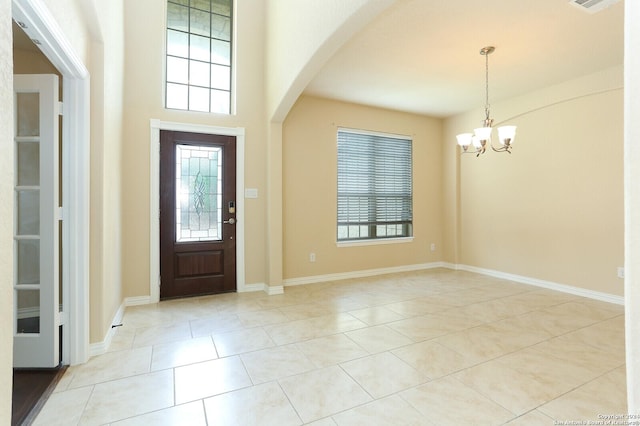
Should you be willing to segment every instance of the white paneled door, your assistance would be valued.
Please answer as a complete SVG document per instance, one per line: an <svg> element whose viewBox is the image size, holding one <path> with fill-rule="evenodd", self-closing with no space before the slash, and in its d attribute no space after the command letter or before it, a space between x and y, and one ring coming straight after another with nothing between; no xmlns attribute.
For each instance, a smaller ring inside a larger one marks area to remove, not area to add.
<svg viewBox="0 0 640 426"><path fill-rule="evenodd" d="M13 330L14 334L14 368L49 368L59 365L59 278L59 246L60 223L59 182L59 126L58 77L54 75L14 75L14 165L14 280L13 284L14 306Z"/></svg>

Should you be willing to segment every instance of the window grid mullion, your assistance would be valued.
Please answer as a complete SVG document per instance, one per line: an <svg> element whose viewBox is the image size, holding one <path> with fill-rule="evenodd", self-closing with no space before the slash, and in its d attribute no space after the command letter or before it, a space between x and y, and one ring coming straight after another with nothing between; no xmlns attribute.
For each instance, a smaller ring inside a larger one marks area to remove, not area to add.
<svg viewBox="0 0 640 426"><path fill-rule="evenodd" d="M232 31L227 32L227 26L232 27L233 7L232 0L228 5L228 14L223 10L214 11L214 5L210 5L209 10L202 9L193 4L185 4L169 0L167 4L180 7L182 11L172 17L182 24L169 27L167 21L166 30L166 39L168 44L170 31L186 35L186 57L165 54L166 58L172 57L184 59L188 62L183 69L187 73L186 84L165 79L165 107L188 110L192 110L192 103L196 102L194 106L195 110L202 111L200 107L205 108L209 112L215 111L229 114L231 110L232 73ZM208 41L201 40L198 49L207 48L207 61L202 60L198 54L196 58L192 55L196 40L195 36L202 38L206 37ZM212 66L219 67L220 75L215 88L212 79ZM214 37L213 32L215 22L220 19L224 20L221 32ZM195 34L196 27L206 26L208 21L208 32L199 31ZM166 61L165 75L170 75L169 63ZM222 61L214 60L213 49ZM207 75L208 86L203 86L206 71ZM214 90L218 100L214 106ZM173 91L170 98L169 88L170 84ZM218 102L226 98L228 102L222 103ZM214 46L214 40L222 43ZM199 68L193 68L197 61ZM175 92L181 86L185 88ZM169 13L173 6L168 8Z"/></svg>
<svg viewBox="0 0 640 426"><path fill-rule="evenodd" d="M192 13L191 2L189 2L188 11L188 34L189 34L187 42L188 46L187 54L188 52L187 67L187 82L188 80L187 89L187 109L191 110L191 38L192 32L191 23Z"/></svg>
<svg viewBox="0 0 640 426"><path fill-rule="evenodd" d="M212 45L213 23L213 8L211 4L210 6L211 10L209 16L209 38L208 42L209 54L209 79L208 102L208 110L211 111L211 89L213 85L211 78L212 60L213 60L211 51Z"/></svg>

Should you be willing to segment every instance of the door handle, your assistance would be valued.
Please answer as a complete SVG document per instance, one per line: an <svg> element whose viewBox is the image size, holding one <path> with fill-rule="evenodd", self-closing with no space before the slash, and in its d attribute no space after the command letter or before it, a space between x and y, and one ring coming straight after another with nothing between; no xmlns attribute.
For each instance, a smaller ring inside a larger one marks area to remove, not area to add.
<svg viewBox="0 0 640 426"><path fill-rule="evenodd" d="M232 217L228 220L223 221L224 224L230 224L232 225L236 223L236 219Z"/></svg>

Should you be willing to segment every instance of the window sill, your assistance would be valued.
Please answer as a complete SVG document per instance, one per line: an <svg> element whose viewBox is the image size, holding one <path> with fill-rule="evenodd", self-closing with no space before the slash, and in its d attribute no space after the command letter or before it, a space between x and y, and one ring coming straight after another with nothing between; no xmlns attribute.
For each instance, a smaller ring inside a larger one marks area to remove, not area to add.
<svg viewBox="0 0 640 426"><path fill-rule="evenodd" d="M367 240L345 241L340 241L336 242L337 247L351 247L362 246L381 245L390 244L409 243L413 241L415 237L401 237L397 238L371 239Z"/></svg>

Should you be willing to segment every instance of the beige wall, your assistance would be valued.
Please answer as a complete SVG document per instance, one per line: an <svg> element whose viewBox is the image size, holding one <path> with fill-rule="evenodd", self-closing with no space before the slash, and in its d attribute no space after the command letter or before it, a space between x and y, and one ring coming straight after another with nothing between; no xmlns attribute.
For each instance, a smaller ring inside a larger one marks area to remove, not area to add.
<svg viewBox="0 0 640 426"><path fill-rule="evenodd" d="M89 41L90 49L89 68L91 75L91 215L90 254L90 342L101 342L109 330L115 314L122 302L122 261L121 198L122 140L124 65L124 5L122 0L113 1L96 3L98 20L98 28L94 28L92 32L93 38Z"/></svg>
<svg viewBox="0 0 640 426"><path fill-rule="evenodd" d="M13 337L13 327L9 326L13 321L13 223L11 219L13 214L13 90L11 14L11 0L0 0L0 201L0 268L0 323L6 325L0 329L0 424L11 424Z"/></svg>
<svg viewBox="0 0 640 426"><path fill-rule="evenodd" d="M266 124L264 109L264 43L264 6L262 1L236 3L236 82L237 110L235 115L222 115L164 110L163 105L163 61L165 25L164 2L153 0L137 0L125 2L125 30L126 38L124 128L124 146L122 168L123 196L122 200L123 292L124 297L149 295L149 233L150 221L149 198L150 118L178 122L245 128L245 187L258 188L259 198L245 200L245 244L246 284L266 282L265 270L266 246Z"/></svg>
<svg viewBox="0 0 640 426"><path fill-rule="evenodd" d="M450 138L452 133L451 127L455 133L460 133L459 128L465 128L466 123L458 117L458 120L453 119L443 120L442 159L442 185L443 197L442 201L443 215L443 240L442 255L444 261L454 265L460 263L459 253L459 249L461 241L460 230L460 213L459 208L460 204L460 166L462 158L458 153L458 149L452 143Z"/></svg>
<svg viewBox="0 0 640 426"><path fill-rule="evenodd" d="M623 281L616 276L616 268L624 263L623 190L623 110L622 67L581 78L509 101L493 103L492 115L496 120L518 125L518 133L512 154L489 152L479 158L468 154L459 159L445 157L447 173L447 210L452 211L452 203L458 202L456 215L447 216L447 237L454 250L447 250L447 261L618 295L623 295ZM455 134L472 129L483 115L479 110L447 120L443 142L444 150L454 151ZM455 183L453 174L459 174L459 188Z"/></svg>
<svg viewBox="0 0 640 426"><path fill-rule="evenodd" d="M266 175L268 198L266 206L266 219L267 239L266 246L267 272L265 282L271 286L281 286L283 278L283 270L282 153L282 122L298 97L317 72L339 47L396 0L355 0L351 1L329 0L321 2L310 0L265 0L265 52L265 112L269 121L266 133L267 154Z"/></svg>
<svg viewBox="0 0 640 426"><path fill-rule="evenodd" d="M73 48L75 52L85 65L88 64L90 40L89 31L91 31L90 25L87 25L87 17L83 10L90 9L90 3L84 0L41 0L41 3L46 7L57 23L60 28L63 32L66 39Z"/></svg>
<svg viewBox="0 0 640 426"><path fill-rule="evenodd" d="M283 127L283 170L284 192L283 222L284 232L284 278L289 279L372 269L417 265L440 260L442 243L441 174L441 120L421 116L305 96L300 98L285 120ZM337 158L336 135L338 126L410 136L413 140L414 241L406 243L345 247L336 247ZM315 252L317 261L312 264L309 260L309 252ZM437 250L430 252L430 243L435 243Z"/></svg>

